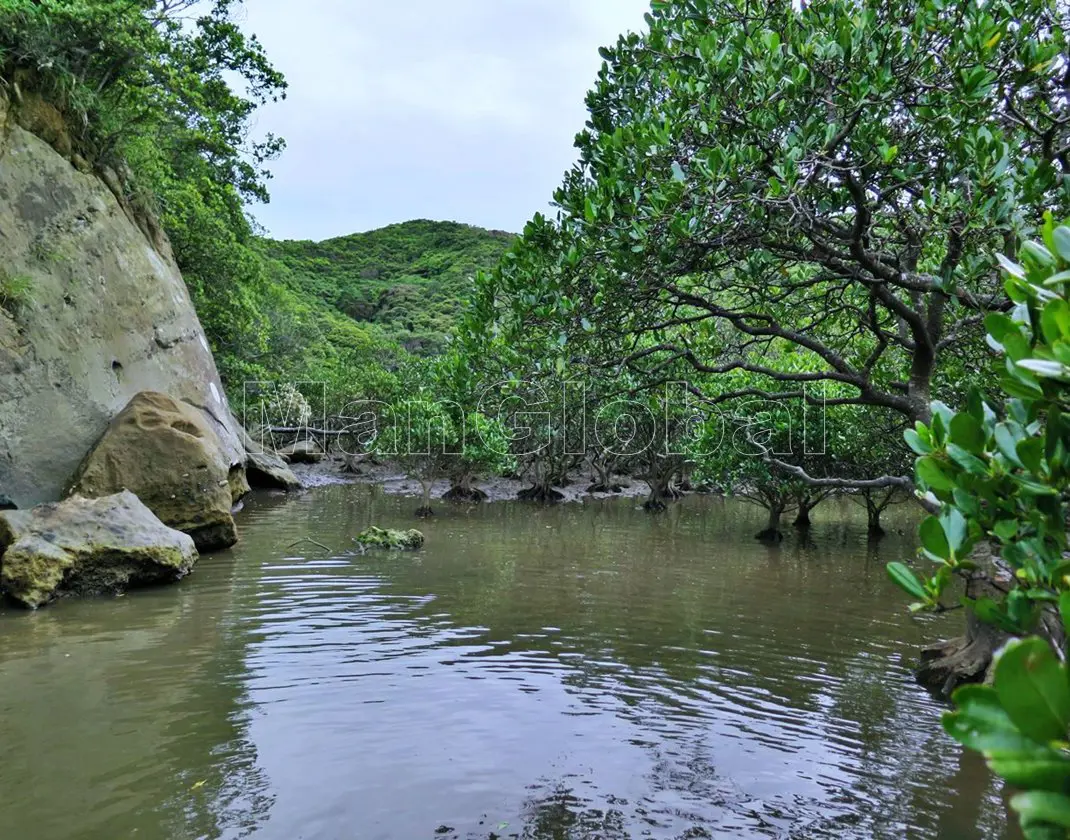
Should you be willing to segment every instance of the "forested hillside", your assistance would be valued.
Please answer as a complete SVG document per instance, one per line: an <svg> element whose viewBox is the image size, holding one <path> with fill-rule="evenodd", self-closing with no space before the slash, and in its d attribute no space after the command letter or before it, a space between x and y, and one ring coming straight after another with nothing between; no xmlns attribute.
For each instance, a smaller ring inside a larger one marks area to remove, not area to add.
<svg viewBox="0 0 1070 840"><path fill-rule="evenodd" d="M311 294L352 319L379 325L387 337L412 352L423 354L439 351L462 309L471 278L478 271L493 268L515 236L452 222L417 220L394 225L379 230L321 241L266 241L266 252L289 270L295 288Z"/></svg>
<svg viewBox="0 0 1070 840"><path fill-rule="evenodd" d="M931 515L920 524L917 561L889 563L889 576L913 598L912 610L967 615L966 637L926 654L924 680L941 692L974 680L955 695L958 709L944 719L948 734L986 755L992 770L1022 792L1011 801L1030 839L1070 838L1070 538L1070 104L1068 4L1054 0L756 3L745 0L652 0L642 28L604 49L572 166L553 197L554 215L536 214L519 238L453 223L417 221L321 242L276 242L259 237L248 210L268 198L269 163L285 148L280 137L255 138L253 116L261 105L284 98L288 84L243 22L239 0L0 0L0 93L19 125L46 141L78 171L98 177L162 255L173 251L232 401L240 407L250 380L323 384L327 406L295 399L301 424L319 416L331 437L400 468L424 489L420 515L428 514L432 484L448 480L447 501L477 502L485 495L476 482L508 475L529 483L516 498L550 503L588 470L591 492L619 493L618 476L650 485L645 509L657 514L689 487L716 490L764 507L769 517L759 536L775 558L789 514L804 546L814 509L836 493L865 506L872 540L882 536L881 511L897 501L918 501ZM32 283L0 274L0 306L11 316L34 305ZM369 434L349 410L354 399L392 402ZM805 620L846 607L830 594Z"/></svg>

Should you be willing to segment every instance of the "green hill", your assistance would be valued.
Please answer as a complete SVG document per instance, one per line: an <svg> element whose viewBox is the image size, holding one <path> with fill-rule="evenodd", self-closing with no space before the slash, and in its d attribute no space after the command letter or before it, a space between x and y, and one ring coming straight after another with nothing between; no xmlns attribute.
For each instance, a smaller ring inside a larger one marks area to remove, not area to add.
<svg viewBox="0 0 1070 840"><path fill-rule="evenodd" d="M289 268L293 284L356 321L377 324L385 335L411 352L423 355L439 352L463 304L470 278L477 270L492 268L513 240L515 235L451 222L415 220L372 231L321 241L265 241L266 254Z"/></svg>

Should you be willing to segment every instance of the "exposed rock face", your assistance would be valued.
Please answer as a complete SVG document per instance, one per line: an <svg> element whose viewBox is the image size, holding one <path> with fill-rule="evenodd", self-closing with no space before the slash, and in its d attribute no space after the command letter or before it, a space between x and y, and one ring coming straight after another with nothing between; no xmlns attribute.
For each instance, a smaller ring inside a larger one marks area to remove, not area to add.
<svg viewBox="0 0 1070 840"><path fill-rule="evenodd" d="M208 551L228 547L238 539L231 511L234 494L244 483L244 474L239 482L216 434L199 409L160 393L144 392L135 396L115 418L78 469L72 483L71 492L90 497L109 495L125 489L135 493L164 524L191 535L199 550Z"/></svg>
<svg viewBox="0 0 1070 840"><path fill-rule="evenodd" d="M133 493L125 492L97 499L73 497L62 502L42 505L30 510L0 512L0 587L13 599L33 609L65 594L88 595L120 592L134 586L178 580L191 571L198 557L191 537L164 525Z"/></svg>
<svg viewBox="0 0 1070 840"><path fill-rule="evenodd" d="M40 138L19 126L7 102L0 94L0 284L15 282L26 289L20 301L0 304L0 491L20 508L60 498L63 486L116 413L140 390L161 391L200 407L232 465L245 462L209 346L165 239L148 224L144 233L101 179L81 171Z"/></svg>

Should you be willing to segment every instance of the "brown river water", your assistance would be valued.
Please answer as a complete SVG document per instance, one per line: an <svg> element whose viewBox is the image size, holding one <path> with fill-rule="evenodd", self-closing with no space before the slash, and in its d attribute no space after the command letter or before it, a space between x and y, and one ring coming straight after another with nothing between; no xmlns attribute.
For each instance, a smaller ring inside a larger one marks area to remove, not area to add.
<svg viewBox="0 0 1070 840"><path fill-rule="evenodd" d="M423 838L1008 838L1005 795L977 757L965 754L939 730L940 706L914 685L909 671L918 644L957 631L956 618L914 619L886 577L882 564L913 553L911 521L889 519L891 534L876 546L868 544L859 510L846 503L818 509L808 543L793 535L775 549L753 541L764 513L737 502L695 496L654 517L628 499L542 508L511 502L469 508L441 505L434 521L414 522L414 500L342 485L294 497L256 496L238 517L243 539L233 552L203 558L194 575L178 585L89 601L69 600L33 614L0 608L0 838L15 840L175 840L253 837L265 840L419 840ZM423 528L428 540L421 552L348 556L352 537L368 524Z"/></svg>

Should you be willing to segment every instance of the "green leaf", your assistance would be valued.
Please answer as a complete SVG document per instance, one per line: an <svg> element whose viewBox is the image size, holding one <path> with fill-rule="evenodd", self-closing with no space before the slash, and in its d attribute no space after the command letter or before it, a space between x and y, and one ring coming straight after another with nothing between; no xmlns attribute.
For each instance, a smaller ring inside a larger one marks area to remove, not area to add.
<svg viewBox="0 0 1070 840"><path fill-rule="evenodd" d="M997 254L997 259L1004 271L1013 278L1024 279L1025 273L1023 267L1014 261L1002 254ZM988 329L991 333L991 328Z"/></svg>
<svg viewBox="0 0 1070 840"><path fill-rule="evenodd" d="M984 461L960 446L954 443L947 443L947 452L952 461L967 472L974 475L983 475L987 473L988 469Z"/></svg>
<svg viewBox="0 0 1070 840"><path fill-rule="evenodd" d="M976 454L983 452L986 439L986 435L979 420L966 412L958 412L950 423L950 440L967 451Z"/></svg>
<svg viewBox="0 0 1070 840"><path fill-rule="evenodd" d="M953 700L957 707L956 711L946 713L943 718L944 730L961 744L984 753L994 771L1011 783L1052 791L1063 791L1070 771L1070 762L1064 754L1039 744L1022 733L1008 714L997 691L990 686L967 685L954 692Z"/></svg>
<svg viewBox="0 0 1070 840"><path fill-rule="evenodd" d="M1041 268L1045 268L1055 263L1055 257L1049 250L1040 243L1031 240L1024 243L1021 250L1022 256L1028 261Z"/></svg>
<svg viewBox="0 0 1070 840"><path fill-rule="evenodd" d="M991 686L968 684L957 689L952 697L957 710L943 714L942 723L945 731L953 738L969 748L982 752L1011 753L1015 752L1032 753L1042 748L1019 732L1003 708L995 691Z"/></svg>
<svg viewBox="0 0 1070 840"><path fill-rule="evenodd" d="M990 598L984 597L967 602L970 608L977 617L983 622L997 627L1009 633L1013 634L1019 631L1017 624L1009 618L1003 606Z"/></svg>
<svg viewBox="0 0 1070 840"><path fill-rule="evenodd" d="M1052 232L1053 243L1060 258L1065 262L1070 262L1070 228L1063 226L1059 226Z"/></svg>
<svg viewBox="0 0 1070 840"><path fill-rule="evenodd" d="M1020 489L1030 494L1038 496L1055 496L1059 495L1059 490L1051 485L1039 482L1026 478L1019 474L1012 474L1010 477Z"/></svg>
<svg viewBox="0 0 1070 840"><path fill-rule="evenodd" d="M1070 798L1063 794L1044 791L1029 791L1015 795L1010 803L1012 809L1019 814L1024 828L1033 824L1040 824L1070 829ZM1067 833L1063 831L1053 836L1065 838Z"/></svg>
<svg viewBox="0 0 1070 840"><path fill-rule="evenodd" d="M1008 423L999 423L995 430L995 440L998 450L1013 464L1019 466L1024 466L1020 460L1017 453L1017 444L1020 438Z"/></svg>
<svg viewBox="0 0 1070 840"><path fill-rule="evenodd" d="M1021 463L1035 475L1042 474L1044 442L1041 438L1034 437L1025 439L1019 442L1016 448L1016 453Z"/></svg>
<svg viewBox="0 0 1070 840"><path fill-rule="evenodd" d="M966 544L968 533L967 523L961 512L954 508L949 508L940 518L940 523L952 551L956 553Z"/></svg>
<svg viewBox="0 0 1070 840"><path fill-rule="evenodd" d="M1070 373L1067 369L1061 362L1050 360L1032 358L1030 359L1024 359L1017 362L1018 367L1031 373L1046 378L1066 378Z"/></svg>
<svg viewBox="0 0 1070 840"><path fill-rule="evenodd" d="M1024 788L1036 788L1049 791L1060 792L1066 789L1070 780L1070 760L1056 752L1049 750L1042 754L1013 753L1009 754L995 753L989 759L989 765L992 770L1013 785Z"/></svg>
<svg viewBox="0 0 1070 840"><path fill-rule="evenodd" d="M936 490L949 491L953 489L955 483L944 471L939 461L935 457L927 456L918 459L915 466L917 478L924 487Z"/></svg>
<svg viewBox="0 0 1070 840"><path fill-rule="evenodd" d="M1020 326L1007 316L1001 313L993 313L986 316L984 323L987 331L993 338L1002 344L1007 335L1016 335L1020 334Z"/></svg>
<svg viewBox="0 0 1070 840"><path fill-rule="evenodd" d="M1039 607L1023 589L1014 589L1006 598L1005 605L1009 619L1013 627L1012 632L1016 635L1024 635L1032 630L1039 615Z"/></svg>
<svg viewBox="0 0 1070 840"><path fill-rule="evenodd" d="M1070 686L1065 667L1061 665L1047 642L1037 637L1009 642L997 662L993 685L1005 710L1020 731L1039 742L1065 740L1070 722Z"/></svg>
<svg viewBox="0 0 1070 840"><path fill-rule="evenodd" d="M686 179L686 175L682 167L679 162L673 161L671 165L673 179L678 182L684 182Z"/></svg>
<svg viewBox="0 0 1070 840"><path fill-rule="evenodd" d="M887 565L887 572L891 580L908 594L923 601L929 601L929 596L921 582L913 572L904 564L900 562L892 562Z"/></svg>
<svg viewBox="0 0 1070 840"><path fill-rule="evenodd" d="M904 432L904 438L907 444L916 454L921 455L929 454L933 451L931 446L913 429L909 429Z"/></svg>
<svg viewBox="0 0 1070 840"><path fill-rule="evenodd" d="M1051 275L1042 282L1045 287L1050 287L1067 283L1070 279L1070 270L1064 270Z"/></svg>
<svg viewBox="0 0 1070 840"><path fill-rule="evenodd" d="M980 505L978 496L966 491L960 487L956 487L952 495L955 506L968 518L975 518L979 516L980 512Z"/></svg>
<svg viewBox="0 0 1070 840"><path fill-rule="evenodd" d="M1070 310L1065 299L1058 298L1049 302L1044 308L1041 314L1041 327L1045 341L1051 345L1063 338L1070 332Z"/></svg>
<svg viewBox="0 0 1070 840"><path fill-rule="evenodd" d="M944 429L948 428L955 415L954 411L942 401L933 401L930 406L932 412L934 424L938 422L941 423Z"/></svg>
<svg viewBox="0 0 1070 840"><path fill-rule="evenodd" d="M938 518L929 515L919 526L919 535L923 548L936 560L948 560L951 556L951 549L944 528Z"/></svg>
<svg viewBox="0 0 1070 840"><path fill-rule="evenodd" d="M996 536L1003 541L1010 541L1017 535L1019 527L1018 520L1002 520L996 523L992 529Z"/></svg>

